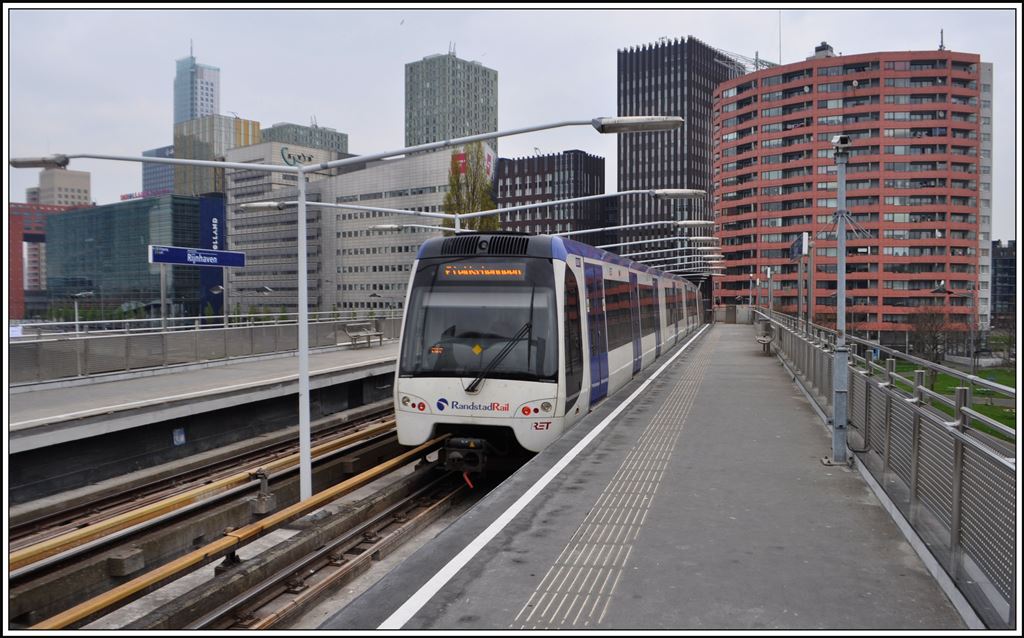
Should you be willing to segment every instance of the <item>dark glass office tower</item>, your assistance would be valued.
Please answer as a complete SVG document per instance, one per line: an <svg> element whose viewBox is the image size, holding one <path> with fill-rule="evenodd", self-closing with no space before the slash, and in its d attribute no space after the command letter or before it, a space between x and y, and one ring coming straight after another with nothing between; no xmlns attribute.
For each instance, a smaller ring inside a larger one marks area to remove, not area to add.
<svg viewBox="0 0 1024 638"><path fill-rule="evenodd" d="M618 116L655 115L678 115L684 118L684 128L666 132L624 134L618 137L617 191L665 188L694 188L709 191L706 199L658 201L644 196L631 196L620 199L622 225L664 220L711 219L712 155L712 96L717 84L746 73L745 65L734 57L690 37L672 40L664 38L652 44L620 50L618 54ZM635 241L660 237L674 237L681 233L667 227L648 227L620 232L620 241ZM621 247L620 253L634 253L645 248L655 249L672 247L676 244L651 244ZM683 234L711 234L709 229L683 231Z"/></svg>

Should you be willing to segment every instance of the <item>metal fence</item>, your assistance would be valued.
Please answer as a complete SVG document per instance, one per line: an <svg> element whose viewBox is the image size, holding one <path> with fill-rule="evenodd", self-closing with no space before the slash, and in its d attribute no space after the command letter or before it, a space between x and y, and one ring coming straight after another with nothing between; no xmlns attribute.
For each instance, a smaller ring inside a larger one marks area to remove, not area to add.
<svg viewBox="0 0 1024 638"><path fill-rule="evenodd" d="M983 621L991 628L1015 628L1016 606L1016 439L1015 430L973 409L975 389L1014 400L1016 390L882 347L871 342L848 337L851 346L849 398L848 445L905 517ZM819 326L807 325L789 316L772 313L776 349L825 413L831 414L832 351L836 333ZM939 372L950 374L963 383L951 398L930 390L925 380ZM918 366L912 379L895 373L897 356ZM874 349L886 353L885 365L876 364L870 355ZM761 319L770 319L765 312L757 311Z"/></svg>
<svg viewBox="0 0 1024 638"><path fill-rule="evenodd" d="M9 344L9 384L20 384L80 377L102 373L121 372L173 365L194 363L293 351L297 349L298 327L295 323L257 324L225 328L196 325L190 330L176 330L157 332L64 335L46 338L12 340ZM345 327L354 323L351 319L309 323L309 348L317 348L349 344L351 341ZM385 340L397 338L400 328L400 318L372 319L377 330L383 331Z"/></svg>

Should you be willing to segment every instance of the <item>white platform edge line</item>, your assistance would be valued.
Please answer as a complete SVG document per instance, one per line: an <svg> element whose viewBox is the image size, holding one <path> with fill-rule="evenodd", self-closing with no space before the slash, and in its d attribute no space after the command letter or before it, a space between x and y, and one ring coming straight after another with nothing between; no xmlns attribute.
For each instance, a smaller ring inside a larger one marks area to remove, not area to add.
<svg viewBox="0 0 1024 638"><path fill-rule="evenodd" d="M382 623L377 628L383 630L399 630L484 547L499 533L599 434L627 407L708 328L710 324L705 324L700 330L638 388L568 452L537 482L482 532L475 538Z"/></svg>

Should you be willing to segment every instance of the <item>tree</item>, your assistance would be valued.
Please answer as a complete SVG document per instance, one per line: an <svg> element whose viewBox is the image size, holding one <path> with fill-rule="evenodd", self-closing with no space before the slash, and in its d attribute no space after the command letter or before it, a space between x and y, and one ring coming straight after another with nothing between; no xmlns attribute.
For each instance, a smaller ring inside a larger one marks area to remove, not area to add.
<svg viewBox="0 0 1024 638"><path fill-rule="evenodd" d="M451 156L448 190L445 196L443 207L447 214L464 214L496 208L491 196L492 184L486 173L486 159L482 141L465 146L463 154L456 151ZM500 222L497 214L464 220L460 225L464 228L481 231L496 231L500 229ZM446 219L442 222L444 227L454 227L453 221Z"/></svg>
<svg viewBox="0 0 1024 638"><path fill-rule="evenodd" d="M991 324L990 335L990 341L993 345L993 351L1001 346L1004 361L1008 364L1011 359L1011 351L1015 352L1016 332L1015 315L1002 313L993 315Z"/></svg>
<svg viewBox="0 0 1024 638"><path fill-rule="evenodd" d="M912 314L909 319L910 331L910 341L916 355L936 363L940 361L944 352L945 336L948 328L946 316L942 312L927 311Z"/></svg>

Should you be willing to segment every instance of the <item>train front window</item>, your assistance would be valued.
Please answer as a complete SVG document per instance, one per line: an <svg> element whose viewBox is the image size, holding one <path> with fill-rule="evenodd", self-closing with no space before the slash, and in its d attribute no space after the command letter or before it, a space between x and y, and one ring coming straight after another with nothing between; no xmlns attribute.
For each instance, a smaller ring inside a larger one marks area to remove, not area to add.
<svg viewBox="0 0 1024 638"><path fill-rule="evenodd" d="M400 375L476 377L489 368L486 377L556 382L558 366L555 295L551 261L540 259L473 257L469 258L422 260L414 279L408 307L400 365Z"/></svg>

